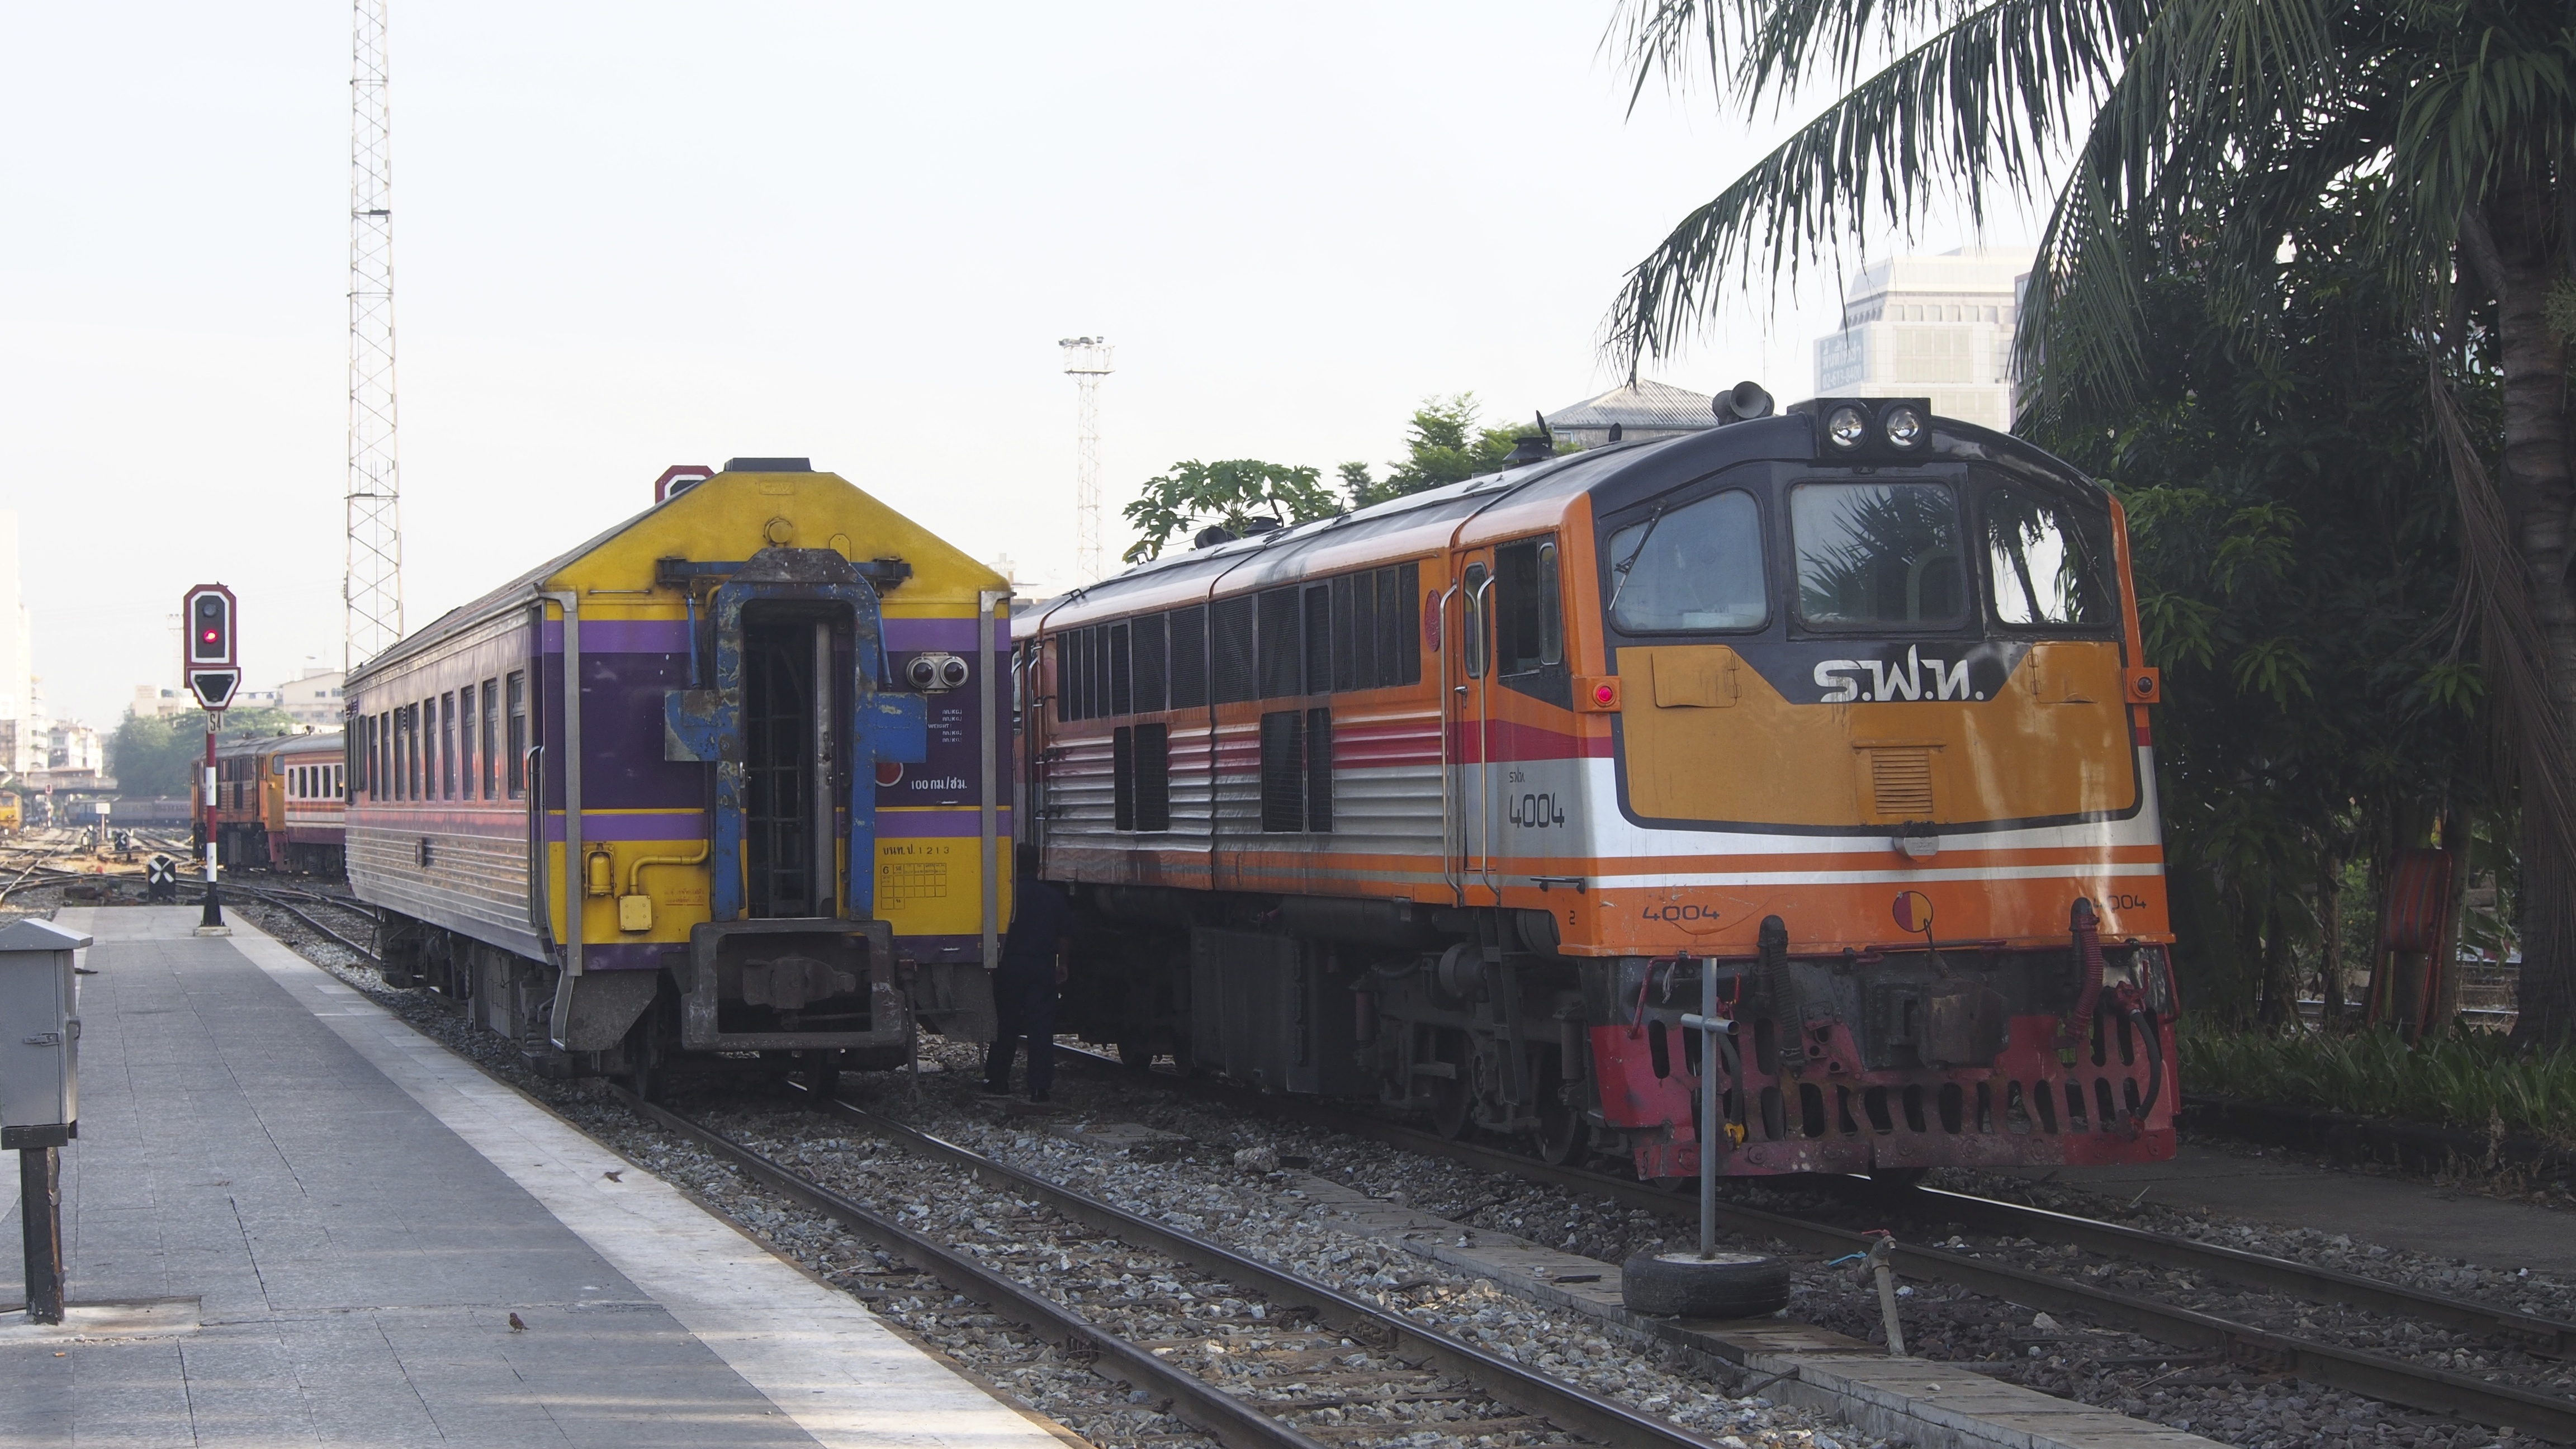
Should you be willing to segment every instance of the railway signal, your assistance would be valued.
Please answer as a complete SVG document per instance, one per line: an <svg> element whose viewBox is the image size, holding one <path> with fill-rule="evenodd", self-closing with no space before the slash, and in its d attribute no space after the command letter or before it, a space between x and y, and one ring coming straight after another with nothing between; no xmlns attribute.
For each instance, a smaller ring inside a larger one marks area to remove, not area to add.
<svg viewBox="0 0 2576 1449"><path fill-rule="evenodd" d="M238 602L231 590L218 582L191 587L183 598L182 616L187 631L183 647L183 675L193 696L207 714L207 736L203 791L205 816L204 838L206 890L198 935L230 935L222 920L217 882L219 869L216 823L216 744L221 714L237 690L240 678L237 632Z"/></svg>
<svg viewBox="0 0 2576 1449"><path fill-rule="evenodd" d="M184 596L182 614L187 633L183 647L183 679L202 709L219 715L237 691L240 678L237 644L238 602L230 589L218 582L194 587Z"/></svg>

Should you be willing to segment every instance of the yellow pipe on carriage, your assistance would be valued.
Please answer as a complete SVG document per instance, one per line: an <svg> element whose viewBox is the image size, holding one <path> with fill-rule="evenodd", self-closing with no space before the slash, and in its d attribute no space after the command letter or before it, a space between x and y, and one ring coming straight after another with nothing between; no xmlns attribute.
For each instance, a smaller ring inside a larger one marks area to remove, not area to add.
<svg viewBox="0 0 2576 1449"><path fill-rule="evenodd" d="M619 926L622 931L636 932L650 930L652 926L652 899L641 892L641 872L651 866L691 866L705 864L710 856L711 842L701 842L694 853L686 855L641 856L629 864L628 892L619 898Z"/></svg>

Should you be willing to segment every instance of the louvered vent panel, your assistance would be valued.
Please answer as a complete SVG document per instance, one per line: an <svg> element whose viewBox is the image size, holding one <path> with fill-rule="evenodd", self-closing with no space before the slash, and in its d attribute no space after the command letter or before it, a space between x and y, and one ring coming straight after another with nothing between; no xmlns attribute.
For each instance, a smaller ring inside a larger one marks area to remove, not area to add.
<svg viewBox="0 0 2576 1449"><path fill-rule="evenodd" d="M1882 749L1870 751L1875 806L1880 817L1901 820L1928 820L1933 814L1933 793L1930 749Z"/></svg>

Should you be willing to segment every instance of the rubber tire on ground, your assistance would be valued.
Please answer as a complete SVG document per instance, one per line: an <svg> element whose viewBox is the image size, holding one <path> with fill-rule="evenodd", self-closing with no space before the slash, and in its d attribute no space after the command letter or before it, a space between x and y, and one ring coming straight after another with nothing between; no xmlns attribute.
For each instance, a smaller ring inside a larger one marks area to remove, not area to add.
<svg viewBox="0 0 2576 1449"><path fill-rule="evenodd" d="M1150 1069L1156 1054L1149 1039L1138 1037L1122 1037L1115 1042L1116 1051L1122 1065L1128 1070L1141 1073Z"/></svg>
<svg viewBox="0 0 2576 1449"><path fill-rule="evenodd" d="M1717 1319L1737 1319L1767 1316L1786 1306L1789 1296L1789 1271L1786 1262L1763 1255L1722 1252L1705 1261L1692 1249L1655 1254L1639 1253L1628 1258L1622 1268L1622 1301L1629 1311L1648 1315Z"/></svg>

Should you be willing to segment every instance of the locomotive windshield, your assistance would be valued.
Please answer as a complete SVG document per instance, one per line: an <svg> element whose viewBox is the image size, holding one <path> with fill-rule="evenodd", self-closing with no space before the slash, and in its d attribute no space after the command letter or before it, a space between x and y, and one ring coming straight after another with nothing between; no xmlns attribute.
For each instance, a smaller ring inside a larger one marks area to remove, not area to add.
<svg viewBox="0 0 2576 1449"><path fill-rule="evenodd" d="M1748 492L1725 491L1664 512L1618 530L1609 541L1608 556L1613 562L1612 620L1620 629L1632 633L1756 628L1764 623L1768 613L1759 510Z"/></svg>
<svg viewBox="0 0 2576 1449"><path fill-rule="evenodd" d="M1810 624L1926 626L1956 623L1964 610L1967 591L1954 496L1948 486L1932 483L1808 483L1792 490L1790 513L1796 545L1800 615Z"/></svg>
<svg viewBox="0 0 2576 1449"><path fill-rule="evenodd" d="M2110 555L2106 518L2078 512L2013 489L1995 489L1987 494L1982 507L1990 593L1996 621L2007 626L2102 625L2113 621L2112 594L2107 578Z"/></svg>

